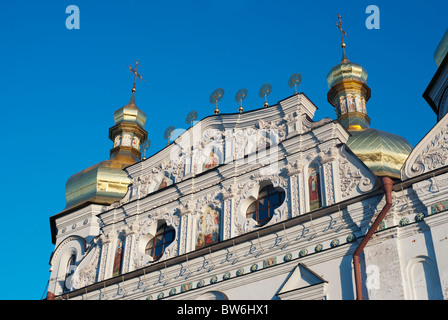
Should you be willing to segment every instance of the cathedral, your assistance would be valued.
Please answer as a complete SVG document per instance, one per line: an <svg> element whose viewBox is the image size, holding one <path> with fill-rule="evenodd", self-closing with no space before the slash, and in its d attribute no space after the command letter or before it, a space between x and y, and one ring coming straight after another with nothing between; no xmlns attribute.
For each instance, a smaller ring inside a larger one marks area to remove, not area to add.
<svg viewBox="0 0 448 320"><path fill-rule="evenodd" d="M114 112L114 125L108 130L112 146L109 158L71 176L66 183L66 208L49 219L54 250L50 258L50 277L46 299L51 300L314 300L435 300L448 299L448 105L448 30L433 55L438 69L422 96L437 115L437 122L415 147L396 134L375 129L368 114L371 91L367 83L368 72L346 55L342 25L340 21L342 60L329 71L326 78L328 85L327 99L335 111L335 118L314 119L316 107L304 93L295 93L272 105L266 102L260 109L244 111L242 103L238 113L222 114L219 110L220 89L210 97L217 104L214 114L196 122L164 148L148 158L143 157L148 134L145 130L146 114L137 105L135 82L139 77L138 66L129 68L134 75L134 85L129 102ZM297 84L300 78L294 78L291 85Z"/></svg>

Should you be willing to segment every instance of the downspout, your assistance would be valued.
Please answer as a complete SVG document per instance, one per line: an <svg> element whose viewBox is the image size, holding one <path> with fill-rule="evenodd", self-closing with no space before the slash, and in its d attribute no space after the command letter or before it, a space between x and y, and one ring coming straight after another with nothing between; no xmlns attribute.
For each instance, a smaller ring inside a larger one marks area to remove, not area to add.
<svg viewBox="0 0 448 320"><path fill-rule="evenodd" d="M378 216L375 221L366 234L360 244L355 251L353 255L354 273L355 277L356 297L357 300L363 300L362 291L361 275L360 268L360 264L359 257L364 248L388 212L392 205L392 190L394 182L388 177L383 177L382 180L384 191L385 191L386 203L382 210Z"/></svg>

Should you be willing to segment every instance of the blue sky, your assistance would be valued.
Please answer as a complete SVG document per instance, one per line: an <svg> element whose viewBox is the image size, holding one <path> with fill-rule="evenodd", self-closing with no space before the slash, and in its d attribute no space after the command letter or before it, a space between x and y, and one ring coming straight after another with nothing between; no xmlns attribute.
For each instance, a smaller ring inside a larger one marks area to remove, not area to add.
<svg viewBox="0 0 448 320"><path fill-rule="evenodd" d="M342 15L346 32L347 56L351 61L361 64L369 73L368 84L373 92L367 107L371 127L405 136L414 147L436 123L436 115L421 97L437 68L432 56L447 27L448 2L439 0L417 1L356 0L338 1L235 0L227 1L116 1L54 0L28 1L18 0L0 2L0 60L2 64L0 75L0 103L3 119L1 127L3 143L1 162L3 181L0 185L2 195L3 247L0 266L2 277L0 299L41 299L49 276L49 258L54 247L51 241L49 218L65 208L65 184L69 177L79 171L108 158L112 143L108 138L108 130L113 124L113 112L129 102L133 78L126 66L139 59L141 72L146 81L137 83L136 103L148 116L146 127L152 144L147 157L167 145L162 135L167 127L186 128L185 117L190 110L197 110L200 119L212 114L214 107L208 99L211 92L220 86L226 92L220 104L221 113L234 113L239 109L234 97L238 89L247 87L248 95L244 103L245 111L262 107L263 100L258 97L258 88L267 81L274 87L269 99L271 105L291 95L294 90L288 87L288 77L298 71L304 76L299 90L307 95L318 108L314 119L335 118L335 112L327 100L326 74L341 60L340 35L335 25L338 13ZM365 27L367 5L374 4L380 8L380 30L370 30ZM70 30L65 27L67 5L77 5L80 11L80 30Z"/></svg>

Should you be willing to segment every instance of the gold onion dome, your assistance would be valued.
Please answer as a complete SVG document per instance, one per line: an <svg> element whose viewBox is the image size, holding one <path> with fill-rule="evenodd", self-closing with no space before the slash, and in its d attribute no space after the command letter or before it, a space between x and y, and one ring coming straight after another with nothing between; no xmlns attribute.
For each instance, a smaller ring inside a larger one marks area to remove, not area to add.
<svg viewBox="0 0 448 320"><path fill-rule="evenodd" d="M386 176L392 178L400 178L401 174L400 171L406 160L412 150L412 147L406 139L398 135L371 128L357 131L350 131L351 135L347 143L348 146L364 164L366 164L369 169L378 176Z"/></svg>
<svg viewBox="0 0 448 320"><path fill-rule="evenodd" d="M67 204L65 210L93 203L98 204L109 205L123 198L126 193L131 182L127 174L123 169L135 163L140 160L140 143L144 141L147 137L147 133L144 129L146 121L146 116L135 104L134 89L131 98L128 104L117 110L114 114L115 125L109 129L109 138L114 142L114 146L110 151L110 159L103 161L77 173L70 177L67 182L65 191Z"/></svg>
<svg viewBox="0 0 448 320"><path fill-rule="evenodd" d="M345 44L343 40L341 46L343 54L341 62L330 70L327 76L327 83L330 90L327 95L328 102L334 106L338 119L351 135L347 141L347 145L360 160L362 160L371 171L378 176L385 176L399 179L401 176L400 170L412 150L411 146L407 140L400 136L375 129L370 128L370 119L367 115L366 104L371 95L371 91L367 84L367 79L368 75L365 69L360 65L352 62L347 59L345 52ZM341 31L341 39L345 33L342 29L342 21L338 26Z"/></svg>
<svg viewBox="0 0 448 320"><path fill-rule="evenodd" d="M378 176L386 176L392 178L401 178L400 170L412 150L411 146L407 140L400 136L375 129L370 128L370 119L367 115L366 103L370 98L370 89L367 85L367 73L365 69L358 64L349 61L344 55L342 60L337 66L333 67L327 76L327 82L330 89L327 95L328 100L335 108L338 119L341 123L351 134L347 142L348 146L354 153L372 172Z"/></svg>

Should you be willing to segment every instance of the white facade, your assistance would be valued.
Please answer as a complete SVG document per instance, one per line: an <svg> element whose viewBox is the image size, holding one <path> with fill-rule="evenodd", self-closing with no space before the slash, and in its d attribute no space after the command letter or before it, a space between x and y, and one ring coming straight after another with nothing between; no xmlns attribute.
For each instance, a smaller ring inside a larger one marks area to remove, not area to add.
<svg viewBox="0 0 448 320"><path fill-rule="evenodd" d="M49 290L56 298L85 299L320 299L355 299L352 255L376 213L381 210L385 202L380 180L344 145L350 135L339 122L328 119L312 122L316 108L304 94L296 94L273 106L241 114L212 116L203 120L183 134L173 143L152 157L126 168L132 181L127 195L119 202L106 206L92 204L69 214L55 217L56 233L55 250L51 259L51 276ZM365 248L362 263L364 296L368 299L445 299L448 294L448 238L447 211L434 213L431 207L448 199L447 145L437 146L430 156L427 151L448 134L448 118L444 117L414 150L403 170L403 182L395 183L392 208L384 219L384 225ZM269 183L284 190L285 199L267 224L261 227L245 214L250 201L255 199L260 188ZM219 212L219 242L196 250L197 220L209 205ZM165 249L162 257L155 262L145 252L145 245L154 235L157 223L162 220L175 229L175 240ZM308 192L308 167L315 162L320 171L322 207L310 212ZM119 236L124 236L122 269L120 275L113 277L114 256ZM204 171L201 166L211 149L219 158L219 166ZM258 139L265 137L264 132L272 135L270 147L259 154L254 151ZM66 278L68 261L71 255L76 255L74 274ZM163 176L170 181L165 189L156 190ZM429 157L433 157L429 166L420 167ZM64 282L71 290L64 293Z"/></svg>
<svg viewBox="0 0 448 320"><path fill-rule="evenodd" d="M126 195L121 200L110 205L89 204L71 211L65 211L52 217L52 232L55 248L50 260L51 272L47 299L202 299L257 300L318 299L347 300L356 299L356 286L361 287L363 299L448 299L448 115L439 113L439 121L412 151L401 170L401 178L394 181L391 207L360 256L361 281L354 280L353 254L386 204L385 190L381 181L346 145L350 134L339 121L329 119L313 120L316 107L304 94L295 94L272 106L244 113L209 116L191 127L168 146L151 157L125 168L131 182ZM258 223L250 212L264 190L275 190L280 200L266 222ZM427 90L431 97L443 97L446 89L446 57ZM173 241L167 243L160 255L149 253L159 228L165 225L174 231Z"/></svg>

